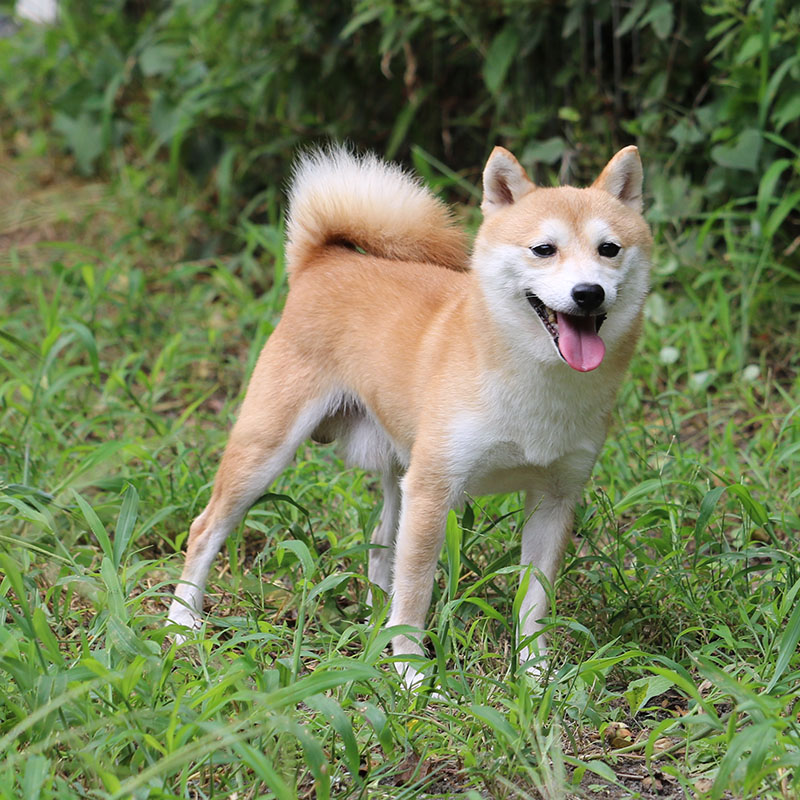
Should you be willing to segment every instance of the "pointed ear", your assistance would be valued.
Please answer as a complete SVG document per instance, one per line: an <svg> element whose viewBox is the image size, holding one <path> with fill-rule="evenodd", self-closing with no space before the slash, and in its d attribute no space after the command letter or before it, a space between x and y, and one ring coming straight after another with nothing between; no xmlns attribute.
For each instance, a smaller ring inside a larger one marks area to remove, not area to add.
<svg viewBox="0 0 800 800"><path fill-rule="evenodd" d="M493 150L488 160L483 173L483 197L481 208L485 216L514 203L536 187L512 153L502 147L496 146Z"/></svg>
<svg viewBox="0 0 800 800"><path fill-rule="evenodd" d="M638 212L642 212L642 192L643 172L637 146L628 146L619 151L608 163L591 187L601 189L610 194L627 206Z"/></svg>

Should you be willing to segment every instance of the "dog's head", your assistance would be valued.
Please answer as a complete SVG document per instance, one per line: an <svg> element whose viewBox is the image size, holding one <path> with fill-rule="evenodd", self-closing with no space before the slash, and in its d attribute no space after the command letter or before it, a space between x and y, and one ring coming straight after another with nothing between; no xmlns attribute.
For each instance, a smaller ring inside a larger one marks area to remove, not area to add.
<svg viewBox="0 0 800 800"><path fill-rule="evenodd" d="M527 341L539 360L562 360L581 373L596 369L603 362L607 346L614 347L633 334L647 293L652 239L642 213L642 169L637 147L629 146L616 153L590 188L540 188L532 183L514 156L502 147L495 147L483 172L483 223L475 241L474 260L491 312L504 328L510 328L516 342ZM553 346L541 346L549 338Z"/></svg>

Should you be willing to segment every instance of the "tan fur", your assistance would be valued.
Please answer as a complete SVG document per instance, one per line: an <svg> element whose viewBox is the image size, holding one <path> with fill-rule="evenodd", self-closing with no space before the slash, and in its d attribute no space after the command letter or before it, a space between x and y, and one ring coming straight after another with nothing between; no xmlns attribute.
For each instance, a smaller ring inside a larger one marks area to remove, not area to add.
<svg viewBox="0 0 800 800"><path fill-rule="evenodd" d="M484 173L484 221L469 271L461 234L452 229L449 213L424 189L396 170L340 152L313 155L302 163L292 195L287 252L293 275L283 317L261 353L217 476L210 503L191 528L185 569L169 617L174 623L197 626L208 566L227 535L285 466L304 438L339 439L351 459L384 474L385 505L370 560L370 579L392 594L391 623L423 628L448 510L468 492L527 491L528 520L523 537L523 563L536 567L552 584L572 525L572 511L604 439L615 395L635 346L647 284L650 234L635 205L640 202L641 167L634 147L618 153L592 188L536 189L509 152L496 147ZM588 373L568 368L524 294L531 286L559 297L588 276L604 284L608 296L606 353L601 365ZM522 610L523 661L542 652L535 640L548 606L542 584L533 578ZM534 258L530 249L545 236L562 236L557 253L548 259ZM598 258L598 236L619 240L623 250L618 260ZM396 636L394 653L420 653L420 644L414 637ZM393 575L387 573L396 534Z"/></svg>
<svg viewBox="0 0 800 800"><path fill-rule="evenodd" d="M408 260L438 264L458 271L469 267L465 234L454 226L451 211L417 180L396 167L389 167L370 154L356 160L361 174L361 191L347 196L335 189L352 174L353 158L345 151L334 149L310 153L296 168L290 199L290 213L287 226L287 266L290 274L298 272L327 246L345 243L363 248L374 255L397 260Z"/></svg>

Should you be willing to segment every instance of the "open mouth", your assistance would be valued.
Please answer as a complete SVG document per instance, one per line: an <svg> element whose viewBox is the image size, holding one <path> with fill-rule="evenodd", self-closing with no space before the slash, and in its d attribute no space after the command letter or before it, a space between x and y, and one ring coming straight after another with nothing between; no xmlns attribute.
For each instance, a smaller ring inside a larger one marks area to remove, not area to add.
<svg viewBox="0 0 800 800"><path fill-rule="evenodd" d="M601 363L605 354L605 344L598 334L599 330L606 318L606 314L590 315L576 315L559 312L550 308L537 296L531 292L526 292L526 297L552 339L559 354L568 365L578 371L587 372L597 368Z"/></svg>

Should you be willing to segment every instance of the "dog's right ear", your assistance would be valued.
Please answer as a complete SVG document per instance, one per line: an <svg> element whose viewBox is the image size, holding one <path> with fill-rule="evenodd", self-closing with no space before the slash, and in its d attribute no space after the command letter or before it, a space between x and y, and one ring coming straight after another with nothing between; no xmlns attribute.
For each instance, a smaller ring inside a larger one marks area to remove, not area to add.
<svg viewBox="0 0 800 800"><path fill-rule="evenodd" d="M510 205L516 202L535 188L535 184L529 179L523 168L511 152L497 145L493 150L486 164L483 174L483 197L481 208L485 216Z"/></svg>

